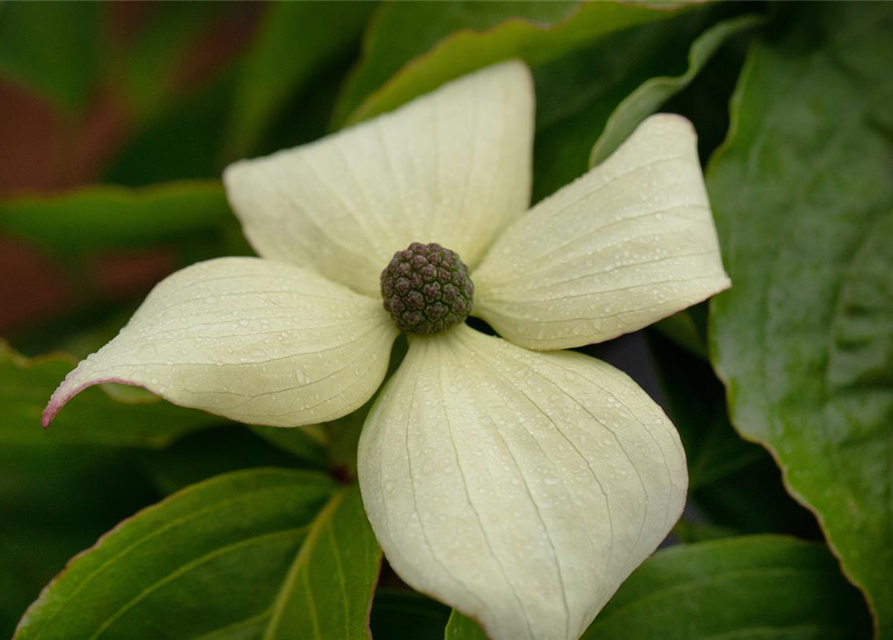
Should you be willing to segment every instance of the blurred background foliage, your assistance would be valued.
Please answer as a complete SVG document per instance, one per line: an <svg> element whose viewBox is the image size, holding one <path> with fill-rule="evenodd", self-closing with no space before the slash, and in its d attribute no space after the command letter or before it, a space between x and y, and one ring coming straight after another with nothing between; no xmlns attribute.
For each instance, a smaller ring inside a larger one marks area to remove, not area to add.
<svg viewBox="0 0 893 640"><path fill-rule="evenodd" d="M118 331L154 283L175 269L213 256L251 254L227 205L219 175L228 162L300 144L408 101L449 79L507 57L521 57L533 67L537 94L534 200L547 196L605 157L641 119L656 110L683 113L695 123L705 164L728 135L731 100L746 60L753 71L755 46L790 63L815 60L832 24L890 23L890 11L850 21L825 8L819 20L786 6L745 3L650 6L563 2L354 2L0 3L0 334L7 338L0 352L0 635L11 634L22 613L66 561L124 518L192 483L229 471L270 466L348 478L362 413L317 429L282 431L252 428L162 403L133 390L93 388L70 405L48 432L40 432L38 417L49 395L77 359L97 349ZM691 468L689 508L672 539L683 544L661 552L637 571L587 633L586 638L860 638L870 636L869 610L861 594L845 581L815 516L800 505L811 488L789 494L776 461L752 439L785 449L769 435L748 431L749 414L731 426L725 388L708 360L708 351L728 363L723 344L708 342L708 309L704 304L638 334L585 350L626 370L666 407L682 435ZM385 568L370 617L375 638L441 638L477 638L473 623L405 587ZM886 555L872 577L854 560L859 585L877 589L873 602L889 635L892 591L876 587L891 568ZM888 504L873 533L889 545L893 522ZM710 186L714 202L735 200L734 184ZM726 258L736 233L731 215L721 227ZM754 113L786 88L779 80L775 96L748 94ZM890 47L870 39L866 56L881 58ZM845 562L876 547L838 549ZM840 518L832 506L819 520ZM724 380L737 375L726 363Z"/></svg>

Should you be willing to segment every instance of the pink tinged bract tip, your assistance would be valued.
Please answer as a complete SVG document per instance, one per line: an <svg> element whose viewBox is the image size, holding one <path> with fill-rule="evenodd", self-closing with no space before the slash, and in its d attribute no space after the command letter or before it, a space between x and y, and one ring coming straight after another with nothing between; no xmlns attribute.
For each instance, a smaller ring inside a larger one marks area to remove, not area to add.
<svg viewBox="0 0 893 640"><path fill-rule="evenodd" d="M41 416L41 424L44 429L48 427L62 408L73 398L81 392L91 386L110 383L115 383L130 386L136 386L149 390L147 387L122 378L110 377L94 379L75 386L73 388L68 386L68 380L77 369L75 369L62 383L52 395L47 405L44 409Z"/></svg>

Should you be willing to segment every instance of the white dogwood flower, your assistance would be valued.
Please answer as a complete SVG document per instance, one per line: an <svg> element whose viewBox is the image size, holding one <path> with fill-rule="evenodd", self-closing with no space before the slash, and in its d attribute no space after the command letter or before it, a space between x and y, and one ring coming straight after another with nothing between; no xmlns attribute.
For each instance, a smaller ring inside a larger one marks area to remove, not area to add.
<svg viewBox="0 0 893 640"><path fill-rule="evenodd" d="M461 78L395 111L305 146L230 166L224 178L230 200L260 258L224 258L196 264L159 283L117 338L81 363L54 393L43 418L46 424L80 389L109 381L141 386L177 404L202 409L242 422L287 427L330 421L355 410L371 398L385 376L392 344L400 329L410 332L408 354L369 412L358 447L358 471L363 500L375 533L392 567L408 584L477 619L493 640L577 639L626 577L657 547L682 513L687 484L686 460L675 429L659 407L624 374L599 360L569 350L638 329L728 288L690 123L674 114L648 118L610 159L529 210L534 103L531 75L521 62L507 62ZM489 323L501 337L487 336L462 323L469 311Z"/></svg>

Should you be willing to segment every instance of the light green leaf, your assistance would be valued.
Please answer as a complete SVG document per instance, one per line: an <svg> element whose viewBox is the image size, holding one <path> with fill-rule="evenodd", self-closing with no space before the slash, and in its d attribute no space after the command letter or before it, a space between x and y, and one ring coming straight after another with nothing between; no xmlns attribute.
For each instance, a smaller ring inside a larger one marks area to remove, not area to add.
<svg viewBox="0 0 893 640"><path fill-rule="evenodd" d="M254 43L242 65L228 124L224 136L224 153L228 161L251 155L258 141L292 96L306 86L326 63L343 52L358 38L369 15L376 5L371 2L344 2L322 3L280 2L268 6Z"/></svg>
<svg viewBox="0 0 893 640"><path fill-rule="evenodd" d="M812 640L864 638L868 627L868 616L858 592L843 579L834 559L824 546L781 536L750 536L672 547L657 553L631 575L583 636L583 640L646 638L677 640L716 638L743 640Z"/></svg>
<svg viewBox="0 0 893 640"><path fill-rule="evenodd" d="M103 4L98 2L61 2L57 3L27 2L1 2L0 7L0 75L22 83L38 91L69 113L76 113L85 107L94 85L99 66L101 51L97 34L101 26Z"/></svg>
<svg viewBox="0 0 893 640"><path fill-rule="evenodd" d="M733 36L755 27L763 22L762 16L744 15L718 23L706 31L695 40L688 53L688 68L682 75L651 78L642 84L615 108L591 151L589 162L590 167L600 163L616 150L641 122L659 109L661 105L674 95L687 87L722 44Z"/></svg>
<svg viewBox="0 0 893 640"><path fill-rule="evenodd" d="M143 246L204 233L233 219L221 183L217 181L172 182L139 190L106 185L81 188L65 194L42 196L26 196L0 201L0 231L29 240L56 251L83 253L98 249Z"/></svg>
<svg viewBox="0 0 893 640"><path fill-rule="evenodd" d="M188 488L127 520L74 560L25 613L15 639L129 638L150 637L159 640L189 638L305 638L311 628L323 638L366 638L367 614L380 556L364 516L356 488L339 488L329 477L312 472L260 469L223 475Z"/></svg>
<svg viewBox="0 0 893 640"><path fill-rule="evenodd" d="M453 610L445 629L444 636L444 640L487 640L487 636L478 623L457 611Z"/></svg>
<svg viewBox="0 0 893 640"><path fill-rule="evenodd" d="M336 125L351 124L393 109L451 80L475 70L509 58L521 58L533 67L543 64L612 32L676 15L684 4L632 4L608 1L582 4L574 2L524 3L501 2L487 3L466 2L446 3L394 3L382 9L367 33L362 61L347 84L335 112Z"/></svg>
<svg viewBox="0 0 893 640"><path fill-rule="evenodd" d="M879 638L893 638L893 503L889 500L893 481L893 279L893 180L893 120L890 116L893 84L889 61L893 59L893 5L856 3L817 5L792 11L789 31L753 48L734 99L732 128L726 145L709 166L708 185L733 289L715 298L711 323L711 348L717 370L727 385L733 422L744 436L767 445L783 469L789 491L815 512L848 577L864 589L876 615Z"/></svg>
<svg viewBox="0 0 893 640"><path fill-rule="evenodd" d="M264 640L301 640L310 629L315 639L337 638L341 640L364 640L368 638L368 622L373 592L378 576L381 552L366 518L358 489L355 485L339 491L319 513L309 531L300 551L294 560L274 604L271 618L264 634Z"/></svg>
<svg viewBox="0 0 893 640"><path fill-rule="evenodd" d="M24 358L0 340L0 442L3 446L18 445L40 445L64 442L132 447L162 448L187 432L225 422L221 418L193 410L173 406L156 398L144 398L141 402L125 404L115 399L103 388L86 389L77 402L63 412L47 431L40 428L40 416L54 390L76 363L64 355L56 354L33 359Z"/></svg>

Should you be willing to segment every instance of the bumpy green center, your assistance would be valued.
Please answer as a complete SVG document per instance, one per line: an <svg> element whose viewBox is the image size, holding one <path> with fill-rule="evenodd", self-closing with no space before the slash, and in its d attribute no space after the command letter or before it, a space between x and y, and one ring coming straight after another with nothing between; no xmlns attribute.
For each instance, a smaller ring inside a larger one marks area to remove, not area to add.
<svg viewBox="0 0 893 640"><path fill-rule="evenodd" d="M413 243L406 249L395 253L389 264L381 273L381 288L384 307L390 314L399 329L406 332L429 335L443 331L465 320L472 308L474 286L468 274L468 269L456 253L435 243L425 244Z"/></svg>

